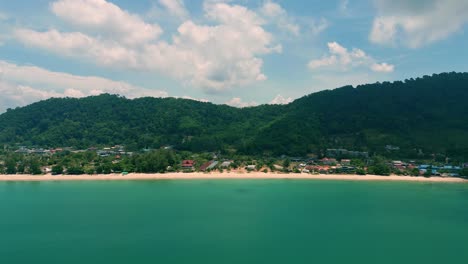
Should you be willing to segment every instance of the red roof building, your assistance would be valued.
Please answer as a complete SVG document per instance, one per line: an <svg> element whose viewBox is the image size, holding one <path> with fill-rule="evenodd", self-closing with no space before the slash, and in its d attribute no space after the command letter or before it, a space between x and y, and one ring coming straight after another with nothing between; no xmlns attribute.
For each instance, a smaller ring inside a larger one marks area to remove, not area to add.
<svg viewBox="0 0 468 264"><path fill-rule="evenodd" d="M182 168L187 169L193 169L194 165L195 165L195 161L193 160L183 160L182 163Z"/></svg>

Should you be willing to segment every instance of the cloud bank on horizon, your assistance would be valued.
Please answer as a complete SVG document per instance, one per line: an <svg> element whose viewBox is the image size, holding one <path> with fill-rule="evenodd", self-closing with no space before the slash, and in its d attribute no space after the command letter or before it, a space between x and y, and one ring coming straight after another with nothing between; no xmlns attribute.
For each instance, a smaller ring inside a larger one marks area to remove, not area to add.
<svg viewBox="0 0 468 264"><path fill-rule="evenodd" d="M132 98L144 96L193 98L240 107L254 106L260 103L285 104L298 96L323 89L344 85L406 78L410 72L414 74L454 70L450 67L425 65L415 71L414 66L427 59L428 52L460 57L446 51L447 46L457 49L466 37L459 34L468 22L468 3L463 0L431 0L427 1L375 0L316 2L268 0L247 1L225 0L160 0L156 1L102 0L56 0L44 5L43 0L22 13L17 11L25 0L19 0L0 8L0 113L10 107L20 106L51 97L81 97L103 93L116 93Z"/></svg>

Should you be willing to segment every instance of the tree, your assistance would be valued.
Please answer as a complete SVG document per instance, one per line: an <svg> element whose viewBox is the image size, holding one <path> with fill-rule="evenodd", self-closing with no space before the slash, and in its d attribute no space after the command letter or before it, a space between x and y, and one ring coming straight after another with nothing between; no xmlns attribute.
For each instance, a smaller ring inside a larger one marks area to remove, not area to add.
<svg viewBox="0 0 468 264"><path fill-rule="evenodd" d="M366 175L366 171L364 169L360 168L359 167L356 171L356 174L359 175Z"/></svg>
<svg viewBox="0 0 468 264"><path fill-rule="evenodd" d="M460 172L460 176L465 177L463 178L468 178L468 168L463 168Z"/></svg>
<svg viewBox="0 0 468 264"><path fill-rule="evenodd" d="M351 165L358 168L362 168L366 166L365 165L364 161L363 161L359 159L355 159L351 160Z"/></svg>
<svg viewBox="0 0 468 264"><path fill-rule="evenodd" d="M63 174L63 166L59 165L53 165L51 169L52 175L59 175Z"/></svg>
<svg viewBox="0 0 468 264"><path fill-rule="evenodd" d="M444 73L427 77L402 82L369 84L356 87L348 86L329 91L318 92L298 99L288 105L268 105L239 109L227 106L172 98L141 98L133 100L107 94L78 99L72 98L50 99L27 106L10 110L0 115L0 144L14 145L18 143L43 147L73 146L78 148L83 147L125 144L128 151L141 149L145 146L156 149L163 145L172 145L175 149L202 152L206 151L225 150L238 155L257 155L278 156L284 154L291 156L304 156L315 151L320 157L329 148L343 148L411 159L424 158L431 153L438 153L436 160L447 155L458 160L468 160L468 141L464 140L468 134L466 123L468 108L462 103L468 99L468 73ZM135 170L160 170L161 164L142 160L135 164ZM90 153L78 158L89 163L96 158L95 153ZM389 152L383 147L389 144L400 146L400 151ZM72 164L63 162L64 167ZM427 102L431 102L431 107L427 107ZM20 159L16 159L17 164L21 164Z"/></svg>
<svg viewBox="0 0 468 264"><path fill-rule="evenodd" d="M424 172L424 177L431 177L432 175L432 167L428 167L430 168L427 168L425 174Z"/></svg>
<svg viewBox="0 0 468 264"><path fill-rule="evenodd" d="M410 170L410 175L413 176L419 176L420 174L419 169L417 168L412 168L414 169Z"/></svg>
<svg viewBox="0 0 468 264"><path fill-rule="evenodd" d="M39 161L36 159L34 159L30 161L29 167L29 171L31 174L36 175L42 174L42 172Z"/></svg>
<svg viewBox="0 0 468 264"><path fill-rule="evenodd" d="M286 171L290 166L291 162L289 158L285 159L283 162L283 166Z"/></svg>
<svg viewBox="0 0 468 264"><path fill-rule="evenodd" d="M12 175L17 173L16 165L16 161L13 159L7 159L5 163L6 171L7 174L11 174Z"/></svg>
<svg viewBox="0 0 468 264"><path fill-rule="evenodd" d="M112 166L112 171L115 173L121 173L123 171L123 167L121 163L119 161L118 163L114 163Z"/></svg>
<svg viewBox="0 0 468 264"><path fill-rule="evenodd" d="M83 169L84 168L82 168L78 166L72 166L67 168L67 174L72 175L81 175L85 173Z"/></svg>
<svg viewBox="0 0 468 264"><path fill-rule="evenodd" d="M22 174L26 173L25 172L25 167L24 162L20 162L17 167L17 173Z"/></svg>
<svg viewBox="0 0 468 264"><path fill-rule="evenodd" d="M391 174L391 169L385 161L386 160L382 157L378 157L378 156L374 158L374 163L373 165L369 167L369 172L372 174L378 175L387 176Z"/></svg>

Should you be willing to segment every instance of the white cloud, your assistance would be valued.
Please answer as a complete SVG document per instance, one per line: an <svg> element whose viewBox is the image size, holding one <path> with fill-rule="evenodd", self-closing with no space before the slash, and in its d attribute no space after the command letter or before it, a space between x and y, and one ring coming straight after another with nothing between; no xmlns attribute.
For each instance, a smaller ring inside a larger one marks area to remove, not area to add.
<svg viewBox="0 0 468 264"><path fill-rule="evenodd" d="M349 12L349 0L340 0L339 4L339 8L338 8L341 13L346 14Z"/></svg>
<svg viewBox="0 0 468 264"><path fill-rule="evenodd" d="M226 3L220 2L211 3L206 1L204 4L205 16L210 19L217 22L224 24L232 25L237 27L241 27L248 26L246 27L255 26L260 26L266 23L258 14L244 6L236 5L231 5Z"/></svg>
<svg viewBox="0 0 468 264"><path fill-rule="evenodd" d="M260 105L257 102L253 101L249 102L245 102L242 98L238 97L235 97L230 100L224 103L227 105L240 108L251 107ZM279 94L272 100L272 101L267 104L276 105L284 105L293 102L293 99L290 97L286 98Z"/></svg>
<svg viewBox="0 0 468 264"><path fill-rule="evenodd" d="M78 76L65 73L55 72L34 66L21 66L0 60L0 92L2 95L0 101L0 113L9 107L23 106L39 100L47 99L53 97L82 97L104 93L119 94L130 98L134 98L147 96L158 97L168 97L167 93L162 91L146 89L123 82L111 80L99 77L89 76Z"/></svg>
<svg viewBox="0 0 468 264"><path fill-rule="evenodd" d="M468 1L464 0L437 0L417 1L395 0L374 0L378 13L373 22L373 26L369 37L370 41L378 44L389 45L402 44L414 48L418 47L442 40L461 30L468 21Z"/></svg>
<svg viewBox="0 0 468 264"><path fill-rule="evenodd" d="M11 18L7 14L0 11L0 46L2 46L10 37L11 25L9 25L8 20Z"/></svg>
<svg viewBox="0 0 468 264"><path fill-rule="evenodd" d="M277 95L269 104L278 105L283 105L288 104L294 101L293 100L291 97L286 98L281 95Z"/></svg>
<svg viewBox="0 0 468 264"><path fill-rule="evenodd" d="M364 67L376 72L386 72L386 73L394 71L394 66L387 63L377 63L374 58L368 55L361 49L354 48L350 51L336 42L328 43L329 54L325 55L320 59L311 60L308 65L309 69L314 70L321 68L326 68L334 70L343 71L348 71L354 68Z"/></svg>
<svg viewBox="0 0 468 264"><path fill-rule="evenodd" d="M132 45L144 43L148 41L153 40L160 36L162 30L159 25L146 23L138 16L127 12L121 9L117 6L104 0L60 0L51 4L51 9L56 16L80 28L109 37L111 37L126 44Z"/></svg>
<svg viewBox="0 0 468 264"><path fill-rule="evenodd" d="M321 33L329 27L329 22L324 18L319 19L321 20L314 20L310 23L310 27L313 34L316 35L320 34Z"/></svg>
<svg viewBox="0 0 468 264"><path fill-rule="evenodd" d="M203 99L196 98L189 96L183 96L179 98L190 100L201 102L204 102L205 103L210 101L207 99L201 98ZM180 97L176 97L174 98L178 98Z"/></svg>
<svg viewBox="0 0 468 264"><path fill-rule="evenodd" d="M159 3L172 15L182 20L184 20L188 18L189 17L189 13L185 7L184 1L182 0L159 0Z"/></svg>
<svg viewBox="0 0 468 264"><path fill-rule="evenodd" d="M225 103L227 105L234 107L242 108L256 106L259 104L254 101L250 102L244 102L241 98L237 97L235 97Z"/></svg>
<svg viewBox="0 0 468 264"><path fill-rule="evenodd" d="M9 16L6 14L2 12L0 12L0 21L4 21L9 19Z"/></svg>
<svg viewBox="0 0 468 264"><path fill-rule="evenodd" d="M202 88L209 92L219 92L236 86L240 86L268 79L262 71L263 61L260 56L276 52L281 52L281 46L274 43L272 34L266 31L263 27L266 22L255 12L245 7L226 3L209 1L204 3L205 17L211 21L210 25L202 25L189 20L180 25L170 42L162 41L151 41L155 35L146 34L147 31L138 31L144 36L154 36L139 38L138 46L128 45L137 42L128 40L127 43L120 43L120 39L133 39L127 29L132 27L126 27L117 38L113 38L111 34L107 34L108 26L108 14L121 14L111 20L117 25L125 23L131 18L135 26L140 19L103 0L80 0L75 2L70 0L63 0L52 4L53 8L60 18L70 21L80 26L95 24L97 29L89 34L78 32L60 32L54 29L43 32L26 29L19 29L15 31L16 39L28 46L40 48L52 53L87 60L102 66L160 72L194 86ZM112 11L103 11L105 19L95 18L90 23L68 12L70 7L81 10L77 12L93 14L98 3Z"/></svg>
<svg viewBox="0 0 468 264"><path fill-rule="evenodd" d="M263 15L267 18L275 22L279 28L283 30L291 33L295 35L299 35L301 29L299 25L295 22L293 18L288 15L285 9L282 8L279 4L275 3L269 0L263 3L263 5L260 10Z"/></svg>
<svg viewBox="0 0 468 264"><path fill-rule="evenodd" d="M97 39L79 32L63 33L56 30L51 30L44 32L40 32L28 29L17 29L14 33L17 40L29 46L43 49L63 56L76 57L82 59L93 60L96 64L104 66L119 66L129 68L137 68L137 56L136 51L123 46L114 41L109 41Z"/></svg>
<svg viewBox="0 0 468 264"><path fill-rule="evenodd" d="M380 64L376 63L371 66L371 69L376 72L385 72L383 73L393 72L394 70L394 65L391 65L386 63L382 63Z"/></svg>

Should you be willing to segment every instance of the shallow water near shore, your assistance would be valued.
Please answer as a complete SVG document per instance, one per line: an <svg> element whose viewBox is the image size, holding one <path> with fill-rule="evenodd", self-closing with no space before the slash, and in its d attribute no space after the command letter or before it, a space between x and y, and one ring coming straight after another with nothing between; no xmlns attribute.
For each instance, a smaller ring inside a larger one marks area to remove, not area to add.
<svg viewBox="0 0 468 264"><path fill-rule="evenodd" d="M175 263L370 263L468 263L468 185L451 183L322 181L292 180L186 180L168 181L71 182L0 182L0 263Z"/></svg>

